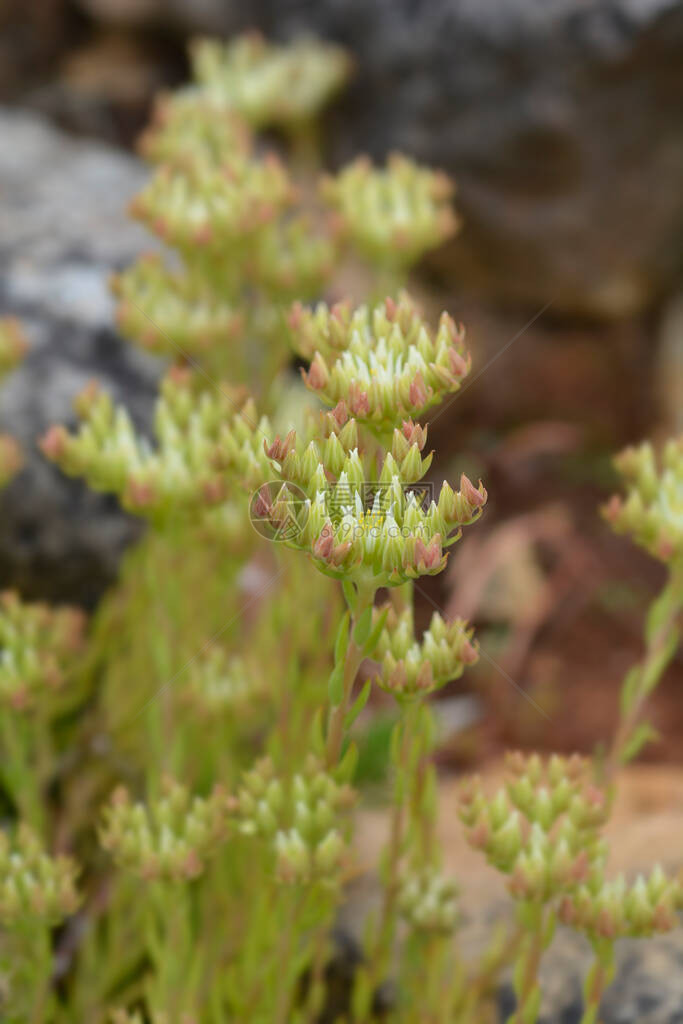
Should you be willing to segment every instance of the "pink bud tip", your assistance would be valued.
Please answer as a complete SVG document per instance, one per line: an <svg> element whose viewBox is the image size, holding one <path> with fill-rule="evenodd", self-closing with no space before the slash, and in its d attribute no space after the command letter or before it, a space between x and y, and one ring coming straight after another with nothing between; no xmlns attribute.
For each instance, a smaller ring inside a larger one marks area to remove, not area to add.
<svg viewBox="0 0 683 1024"><path fill-rule="evenodd" d="M145 508L150 506L154 503L156 496L155 490L153 484L148 481L130 480L127 487L126 494L128 500L135 508Z"/></svg>
<svg viewBox="0 0 683 1024"><path fill-rule="evenodd" d="M607 504L604 506L603 513L608 522L614 524L618 519L621 513L622 505L622 501L619 495L613 495Z"/></svg>
<svg viewBox="0 0 683 1024"><path fill-rule="evenodd" d="M662 932L670 931L675 927L677 919L670 907L660 902L656 907L653 914L653 924L657 931Z"/></svg>
<svg viewBox="0 0 683 1024"><path fill-rule="evenodd" d="M478 849L484 849L488 843L490 838L490 827L482 820L475 825L470 831L468 835L468 839L471 845Z"/></svg>
<svg viewBox="0 0 683 1024"><path fill-rule="evenodd" d="M317 557L327 561L332 553L334 546L334 539L331 526L327 523L323 528L320 535L313 545L313 554Z"/></svg>
<svg viewBox="0 0 683 1024"><path fill-rule="evenodd" d="M302 322L304 313L302 303L297 301L292 305L288 318L288 324L291 329L295 330L299 328Z"/></svg>
<svg viewBox="0 0 683 1024"><path fill-rule="evenodd" d="M351 386L349 392L349 400L352 413L357 417L367 416L369 413L369 401L367 392L360 389L359 385L354 381Z"/></svg>
<svg viewBox="0 0 683 1024"><path fill-rule="evenodd" d="M453 373L456 377L463 377L468 373L469 367L467 360L454 348L450 348L448 353L450 366Z"/></svg>
<svg viewBox="0 0 683 1024"><path fill-rule="evenodd" d="M472 643L469 640L465 640L461 653L461 660L466 664L474 664L478 659L478 654L476 649Z"/></svg>
<svg viewBox="0 0 683 1024"><path fill-rule="evenodd" d="M194 878L201 874L202 868L201 860L195 850L190 850L183 865L183 873L186 878Z"/></svg>
<svg viewBox="0 0 683 1024"><path fill-rule="evenodd" d="M202 488L203 495L206 502L211 505L216 505L223 501L226 496L226 488L223 480L217 477L208 480L203 483Z"/></svg>
<svg viewBox="0 0 683 1024"><path fill-rule="evenodd" d="M664 560L668 560L674 555L676 548L673 542L666 536L660 536L659 540L658 540L656 549L658 557Z"/></svg>
<svg viewBox="0 0 683 1024"><path fill-rule="evenodd" d="M427 403L428 397L428 392L421 372L417 372L409 388L409 399L412 405L417 408L423 407Z"/></svg>
<svg viewBox="0 0 683 1024"><path fill-rule="evenodd" d="M57 461L64 453L66 449L68 435L64 427L60 425L53 425L39 442L39 446L44 455L50 460Z"/></svg>
<svg viewBox="0 0 683 1024"><path fill-rule="evenodd" d="M167 377L176 385L180 387L184 387L189 385L192 379L192 371L187 367L179 364L175 364L167 371Z"/></svg>
<svg viewBox="0 0 683 1024"><path fill-rule="evenodd" d="M206 245L212 240L213 232L211 225L207 222L199 227L195 234L194 239L197 245Z"/></svg>
<svg viewBox="0 0 683 1024"><path fill-rule="evenodd" d="M254 513L258 518L263 519L268 517L272 508L268 486L265 484L260 488L254 507Z"/></svg>
<svg viewBox="0 0 683 1024"><path fill-rule="evenodd" d="M328 376L325 366L320 356L316 352L316 356L311 365L308 373L304 378L309 387L315 390L321 390L327 382Z"/></svg>
<svg viewBox="0 0 683 1024"><path fill-rule="evenodd" d="M350 541L346 541L334 547L329 558L331 564L338 567L343 563L352 546Z"/></svg>
<svg viewBox="0 0 683 1024"><path fill-rule="evenodd" d="M335 421L340 428L348 421L348 410L346 404L342 398L332 411L331 415L332 415Z"/></svg>
<svg viewBox="0 0 683 1024"><path fill-rule="evenodd" d="M482 490L476 489L467 476L463 473L460 480L460 489L468 504L476 508L483 506L487 498L487 494L480 481L479 486Z"/></svg>

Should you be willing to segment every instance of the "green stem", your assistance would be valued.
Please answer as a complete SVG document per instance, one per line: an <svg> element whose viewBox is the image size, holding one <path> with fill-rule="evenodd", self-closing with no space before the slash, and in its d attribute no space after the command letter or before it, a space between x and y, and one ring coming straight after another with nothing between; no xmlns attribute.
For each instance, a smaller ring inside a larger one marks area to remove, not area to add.
<svg viewBox="0 0 683 1024"><path fill-rule="evenodd" d="M342 698L338 704L330 707L326 744L325 761L328 769L333 769L339 762L345 737L345 722L349 707L354 683L365 653L362 647L356 644L354 637L354 630L364 611L373 605L376 588L371 584L369 587L357 587L355 603L350 608L352 614L350 624L351 636L345 653Z"/></svg>
<svg viewBox="0 0 683 1024"><path fill-rule="evenodd" d="M483 1013L483 1007L496 990L501 971L516 960L520 946L525 938L525 929L519 923L510 931L500 932L494 937L477 962L475 972L466 978L458 987L456 994L457 1019L466 1022L477 1019Z"/></svg>
<svg viewBox="0 0 683 1024"><path fill-rule="evenodd" d="M540 1010L541 994L539 982L539 973L542 956L552 939L554 920L552 913L547 911L543 904L526 903L519 906L520 917L526 933L520 947L514 971L514 989L517 1001L516 1011L509 1018L507 1024L536 1024Z"/></svg>
<svg viewBox="0 0 683 1024"><path fill-rule="evenodd" d="M683 561L672 566L669 581L652 608L648 621L645 652L641 662L629 672L623 685L622 700L622 713L604 768L607 783L612 781L620 765L629 759L628 748L634 739L646 700L658 684L675 651L678 638L677 624L683 610Z"/></svg>
<svg viewBox="0 0 683 1024"><path fill-rule="evenodd" d="M421 701L416 699L401 703L401 716L396 726L400 740L394 747L395 754L393 764L395 772L393 803L390 819L390 833L384 861L385 877L383 887L383 900L373 945L364 974L364 998L358 998L355 1008L355 1019L359 1024L366 1019L374 991L387 971L393 946L397 919L397 902L400 880L400 867L404 849L406 830L406 814L410 805L410 769L416 740Z"/></svg>
<svg viewBox="0 0 683 1024"><path fill-rule="evenodd" d="M615 971L614 954L614 941L606 939L594 941L596 957L584 984L584 994L585 1008L580 1024L598 1024L599 1011L602 998L613 979Z"/></svg>
<svg viewBox="0 0 683 1024"><path fill-rule="evenodd" d="M306 895L305 891L295 889L290 893L285 894L292 899L286 922L281 930L277 951L277 967L278 989L274 1011L273 1024L288 1024L292 1009L292 1002L296 987L293 978L295 962L297 957L297 941L299 936L302 911Z"/></svg>
<svg viewBox="0 0 683 1024"><path fill-rule="evenodd" d="M44 838L45 828L45 810L43 804L43 787L46 781L46 773L51 760L49 748L49 726L38 718L28 718L18 712L14 714L2 708L0 712L0 731L2 762L0 770L2 781L17 809L20 818Z"/></svg>

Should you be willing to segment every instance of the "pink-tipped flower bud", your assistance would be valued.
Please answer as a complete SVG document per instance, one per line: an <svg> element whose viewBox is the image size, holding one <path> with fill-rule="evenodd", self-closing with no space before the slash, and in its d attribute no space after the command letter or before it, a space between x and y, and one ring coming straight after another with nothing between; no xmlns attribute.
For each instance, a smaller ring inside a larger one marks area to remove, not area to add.
<svg viewBox="0 0 683 1024"><path fill-rule="evenodd" d="M290 451L294 449L296 441L296 431L291 429L283 441L278 434L274 440L269 446L265 438L263 443L265 454L270 458L278 462L282 462Z"/></svg>
<svg viewBox="0 0 683 1024"><path fill-rule="evenodd" d="M356 381L351 381L349 388L349 403L351 411L354 416L362 418L369 414L369 401L367 392L361 388L360 384Z"/></svg>
<svg viewBox="0 0 683 1024"><path fill-rule="evenodd" d="M339 428L343 427L349 418L349 413L345 402L342 398L330 413L330 414Z"/></svg>
<svg viewBox="0 0 683 1024"><path fill-rule="evenodd" d="M427 438L428 428L416 423L411 419L402 421L401 430L409 445L417 444L420 451L423 451Z"/></svg>
<svg viewBox="0 0 683 1024"><path fill-rule="evenodd" d="M318 538L314 543L312 548L314 556L326 561L330 558L334 548L334 538L331 524L327 523L323 528Z"/></svg>
<svg viewBox="0 0 683 1024"><path fill-rule="evenodd" d="M470 506L474 508L478 508L484 505L487 499L487 493L480 481L479 488L475 488L467 476L463 473L460 480L460 489L462 494Z"/></svg>
<svg viewBox="0 0 683 1024"><path fill-rule="evenodd" d="M64 454L66 450L68 442L68 434L65 428L60 425L52 425L39 442L39 446L44 455L52 461L58 461Z"/></svg>
<svg viewBox="0 0 683 1024"><path fill-rule="evenodd" d="M469 371L469 363L456 348L450 348L448 351L449 362L452 373L459 378L466 376Z"/></svg>
<svg viewBox="0 0 683 1024"><path fill-rule="evenodd" d="M329 379L329 372L323 358L318 351L316 352L308 373L303 372L303 378L307 385L314 390L322 390L326 385Z"/></svg>
<svg viewBox="0 0 683 1024"><path fill-rule="evenodd" d="M416 408L421 408L425 406L429 397L422 373L418 371L410 384L409 391L409 399L411 404Z"/></svg>
<svg viewBox="0 0 683 1024"><path fill-rule="evenodd" d="M261 519L265 519L269 517L272 507L269 489L266 483L259 490L256 500L253 507L255 516Z"/></svg>

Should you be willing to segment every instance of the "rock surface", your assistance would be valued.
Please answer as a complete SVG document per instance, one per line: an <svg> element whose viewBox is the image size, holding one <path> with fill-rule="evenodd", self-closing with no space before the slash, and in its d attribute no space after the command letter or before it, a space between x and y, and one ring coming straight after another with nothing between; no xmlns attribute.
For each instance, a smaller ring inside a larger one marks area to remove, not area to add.
<svg viewBox="0 0 683 1024"><path fill-rule="evenodd" d="M634 766L623 773L613 815L606 835L610 848L609 873L625 873L630 879L640 871L649 872L656 861L672 874L680 869L683 844L683 778L680 768ZM618 973L603 1002L600 1024L683 1024L683 928L648 941L626 940L618 943ZM510 917L511 904L500 878L465 841L456 810L458 781L450 778L443 781L439 793L438 818L445 873L457 877L463 921L458 946L470 957L484 947L493 922ZM541 980L544 996L539 1024L580 1024L582 1012L581 982L593 959L587 941L566 929L560 928L542 966ZM368 870L354 885L340 924L345 934L359 940L365 914L379 900L374 872L386 833L386 812L368 811L361 814L357 832L357 851L361 866ZM515 1005L509 978L503 978L499 994L500 1024L504 1024ZM494 789L500 782L501 770L493 766L484 777L487 788Z"/></svg>
<svg viewBox="0 0 683 1024"><path fill-rule="evenodd" d="M26 467L0 496L0 586L19 586L25 594L91 602L114 573L120 551L138 530L138 525L121 513L113 500L90 493L80 482L67 480L41 456L35 441L53 422L73 422L72 399L94 376L143 423L148 418L158 375L157 365L118 337L112 328L112 304L107 289L107 275L133 258L150 241L126 216L125 205L143 181L144 171L135 161L99 144L75 142L34 116L0 111L0 315L18 315L26 330L30 346L26 361L5 380L0 391L0 429L11 433L21 442Z"/></svg>
<svg viewBox="0 0 683 1024"><path fill-rule="evenodd" d="M552 300L555 311L618 318L654 305L681 272L681 242L683 235L683 134L679 126L683 101L683 0L469 0L262 0L250 4L220 0L144 0L80 0L90 13L105 21L139 26L142 21L171 22L187 31L233 32L254 25L277 37L310 32L345 43L358 61L358 76L332 124L330 151L336 161L366 150L378 158L396 147L454 174L465 228L439 260L444 277L488 297L539 307Z"/></svg>

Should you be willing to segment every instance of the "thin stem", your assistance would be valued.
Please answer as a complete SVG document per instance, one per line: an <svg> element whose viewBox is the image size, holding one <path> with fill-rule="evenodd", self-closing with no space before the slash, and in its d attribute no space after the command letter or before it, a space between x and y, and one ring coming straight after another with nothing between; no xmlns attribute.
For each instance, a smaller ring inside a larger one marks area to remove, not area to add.
<svg viewBox="0 0 683 1024"><path fill-rule="evenodd" d="M49 727L37 717L30 719L17 712L13 714L5 709L0 709L0 738L2 742L2 766L0 774L9 794L14 802L22 820L31 825L39 835L44 836L46 822L42 790L46 780L45 776L46 766L50 762L49 749Z"/></svg>
<svg viewBox="0 0 683 1024"><path fill-rule="evenodd" d="M525 930L520 923L499 942L494 942L479 960L476 972L468 978L464 987L462 1001L458 1008L464 1020L469 1020L480 1008L483 1001L495 989L500 971L516 959L520 947L525 937Z"/></svg>
<svg viewBox="0 0 683 1024"><path fill-rule="evenodd" d="M516 1011L508 1018L508 1024L533 1024L537 1021L540 1007L541 993L538 979L542 955L552 939L554 918L544 905L528 903L520 905L519 909L526 935L520 947L514 972L514 988L517 1001Z"/></svg>
<svg viewBox="0 0 683 1024"><path fill-rule="evenodd" d="M363 613L372 606L376 589L372 586L367 588L358 587L356 601L351 610L352 614L350 624L351 636L345 654L342 698L340 703L330 708L326 745L325 761L328 769L332 769L338 764L342 750L345 737L345 722L349 707L354 683L361 664L365 656L363 648L355 643L354 630Z"/></svg>
<svg viewBox="0 0 683 1024"><path fill-rule="evenodd" d="M603 995L613 979L615 971L614 954L614 941L606 939L594 941L596 957L593 965L586 979L584 990L585 1009L580 1024L598 1024L599 1009Z"/></svg>
<svg viewBox="0 0 683 1024"><path fill-rule="evenodd" d="M386 972L394 940L397 915L397 902L400 880L400 869L405 837L405 821L410 802L410 769L417 730L421 701L411 700L401 704L401 716L397 725L401 738L397 748L394 762L395 776L393 803L390 819L390 832L388 845L385 852L383 898L379 921L375 933L374 945L370 953L365 974L365 997L356 1008L356 1021L365 1020L374 991Z"/></svg>
<svg viewBox="0 0 683 1024"><path fill-rule="evenodd" d="M290 1018L295 987L293 983L292 973L293 963L297 954L297 940L299 936L298 929L306 895L305 891L295 889L292 893L292 901L286 922L281 930L277 953L277 976L279 980L278 989L274 1011L273 1024L287 1024Z"/></svg>
<svg viewBox="0 0 683 1024"><path fill-rule="evenodd" d="M651 614L656 614L660 608L664 611L660 621L646 631L646 648L642 660L626 677L621 705L626 708L622 713L604 769L606 781L612 782L621 763L629 758L625 756L638 727L645 702L660 680L674 652L678 635L677 624L683 610L683 562L672 567L669 581L653 606Z"/></svg>

